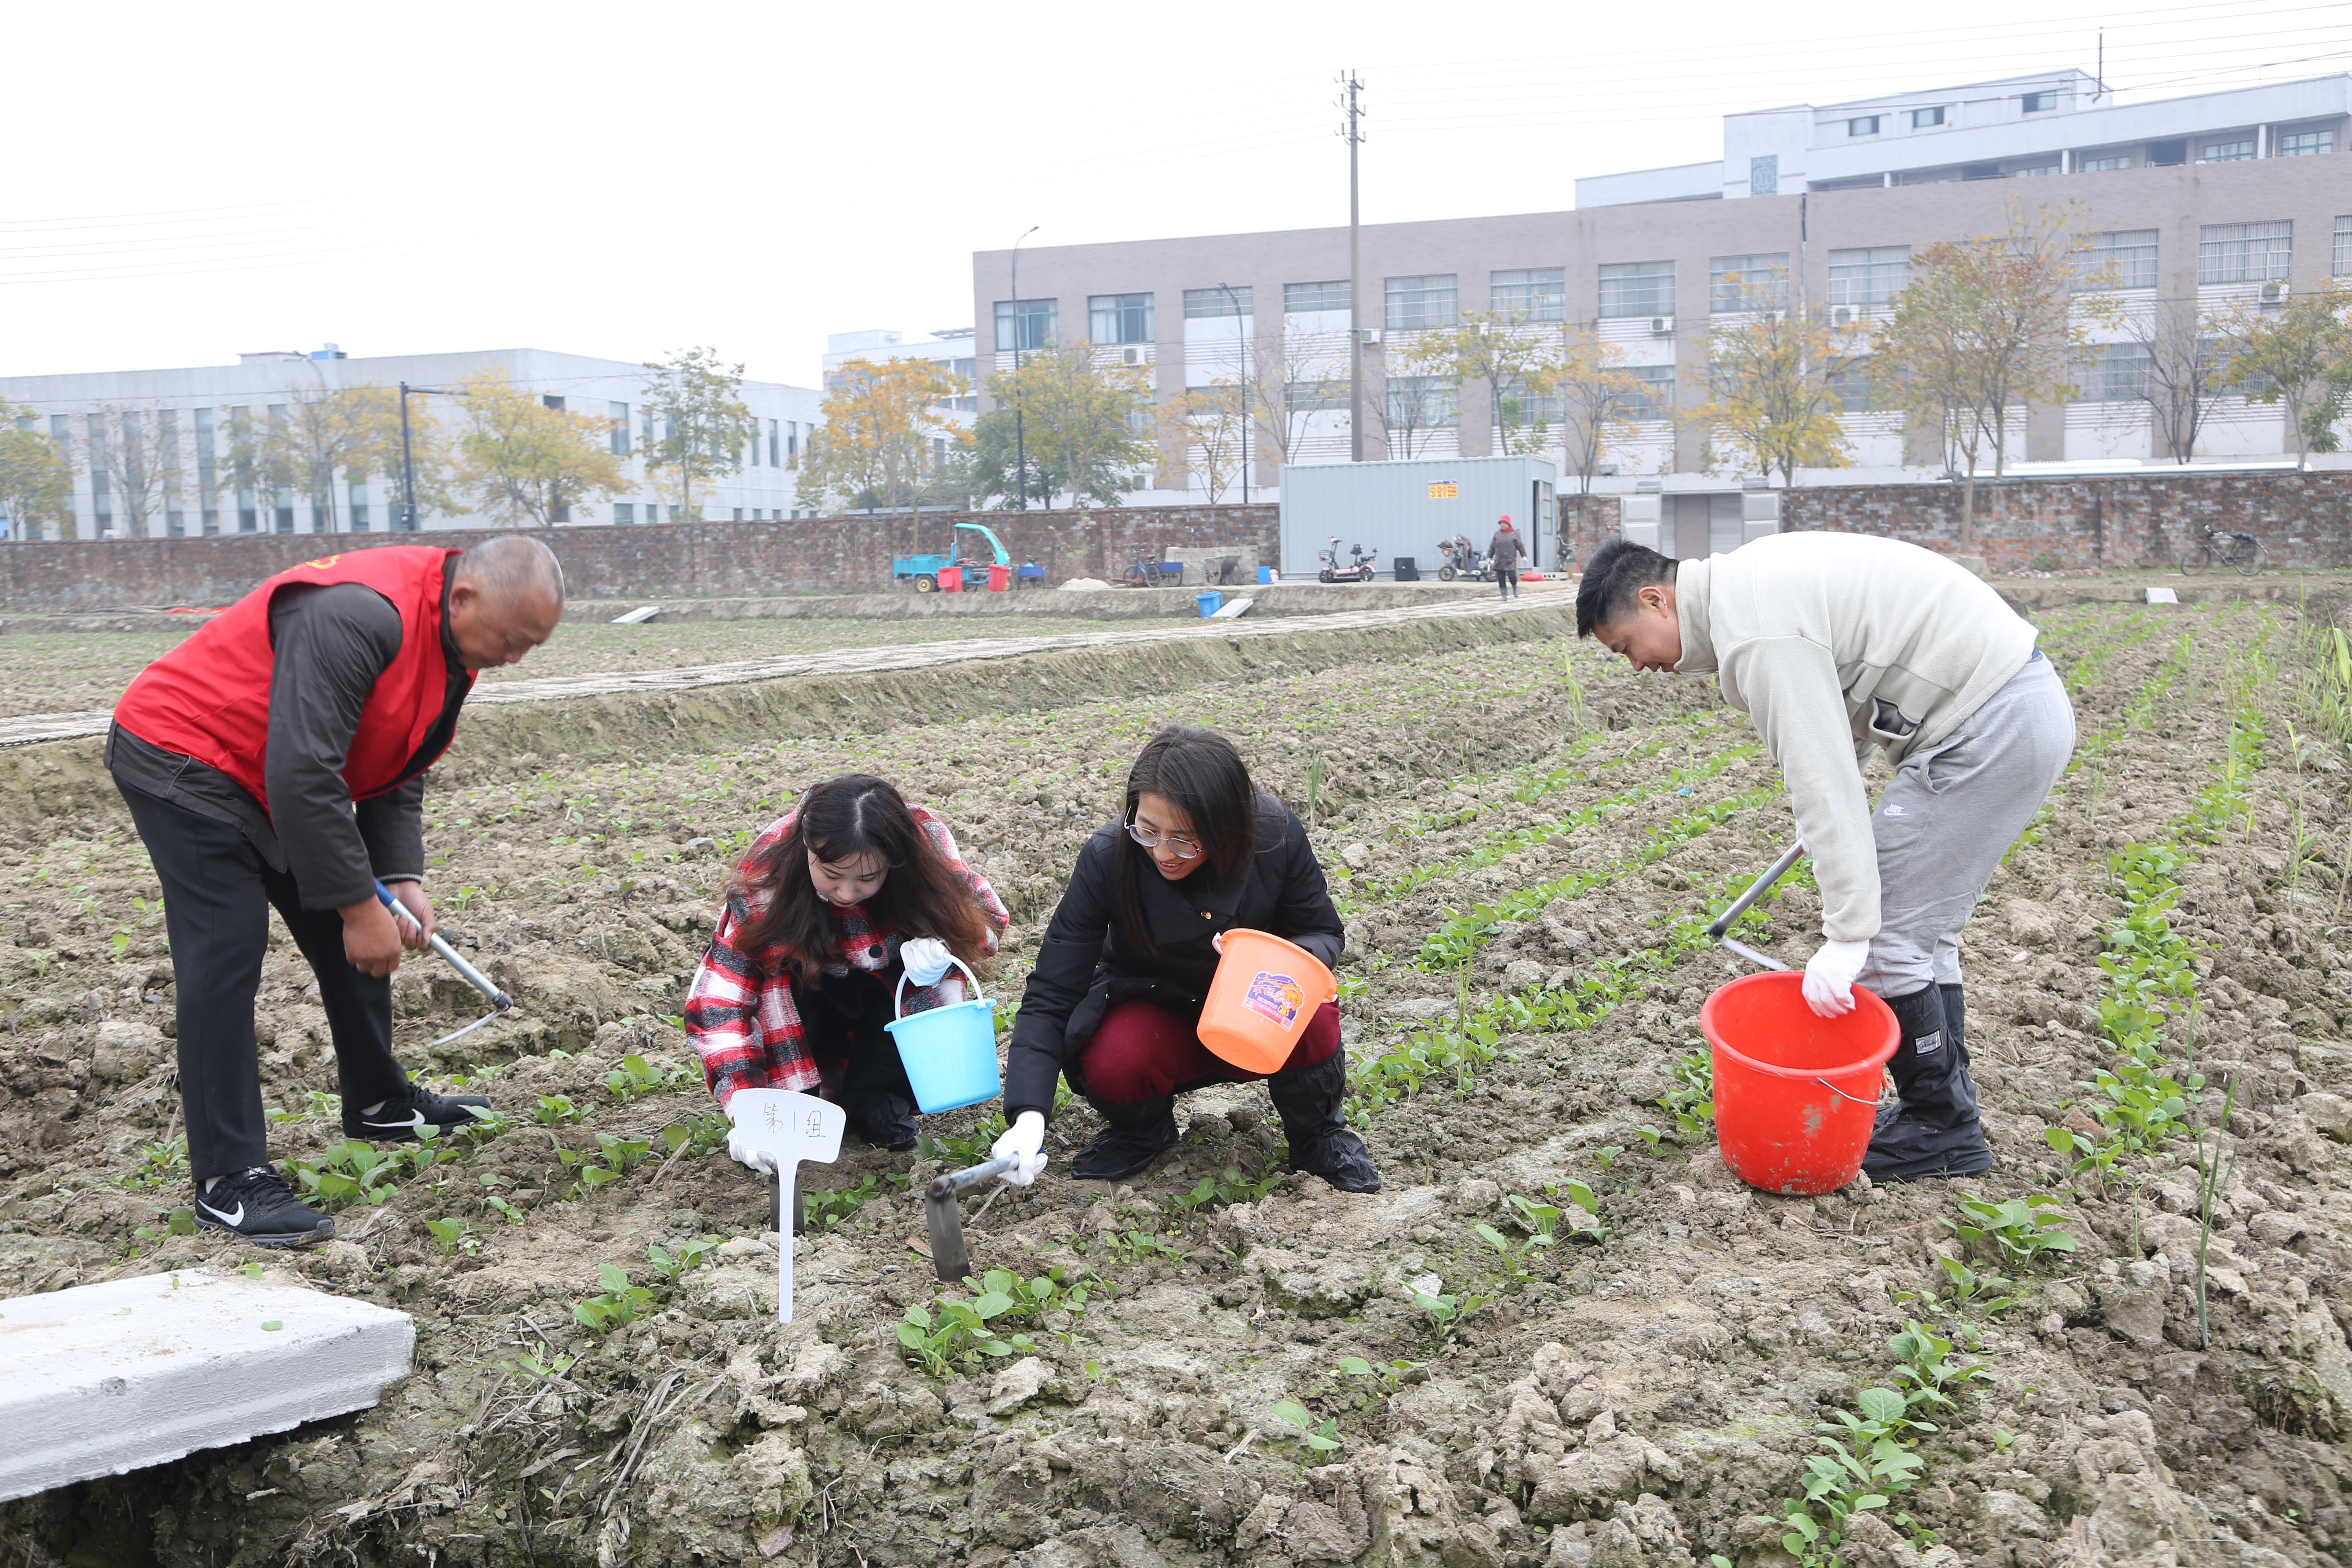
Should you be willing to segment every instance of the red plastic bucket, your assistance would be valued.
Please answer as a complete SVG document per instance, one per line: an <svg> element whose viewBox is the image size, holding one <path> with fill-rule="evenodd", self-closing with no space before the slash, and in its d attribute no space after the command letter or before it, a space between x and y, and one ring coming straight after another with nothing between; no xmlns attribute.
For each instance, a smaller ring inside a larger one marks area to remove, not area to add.
<svg viewBox="0 0 2352 1568"><path fill-rule="evenodd" d="M1900 1044L1899 1026L1886 1004L1865 989L1854 988L1855 1009L1840 1018L1820 1018L1802 999L1802 973L1791 971L1745 975L1718 988L1701 1007L1700 1028L1712 1047L1715 1118L1724 1163L1738 1178L1761 1190L1789 1195L1823 1194L1844 1187L1858 1173L1873 1131L1885 1065Z"/></svg>
<svg viewBox="0 0 2352 1568"><path fill-rule="evenodd" d="M1005 565L992 565L988 568L987 591L993 593L1008 592L1011 577L1011 568Z"/></svg>

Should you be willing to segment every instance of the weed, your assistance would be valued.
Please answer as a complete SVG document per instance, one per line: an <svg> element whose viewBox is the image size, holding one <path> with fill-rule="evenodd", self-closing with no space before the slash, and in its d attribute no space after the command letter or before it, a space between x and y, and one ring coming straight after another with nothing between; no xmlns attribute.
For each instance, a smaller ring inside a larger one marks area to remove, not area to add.
<svg viewBox="0 0 2352 1568"><path fill-rule="evenodd" d="M121 1179L120 1185L128 1188L151 1188L186 1178L189 1170L186 1138L176 1137L168 1141L142 1145L137 1152L139 1162L137 1169Z"/></svg>
<svg viewBox="0 0 2352 1568"><path fill-rule="evenodd" d="M1109 1244L1113 1248L1134 1261L1158 1258L1179 1262L1188 1260L1197 1254L1193 1251L1181 1248L1171 1239L1145 1231L1131 1228L1111 1237Z"/></svg>
<svg viewBox="0 0 2352 1568"><path fill-rule="evenodd" d="M562 1377L578 1359L574 1354L560 1354L547 1359L534 1352L525 1354L518 1360L502 1360L499 1364L507 1371L536 1383Z"/></svg>
<svg viewBox="0 0 2352 1568"><path fill-rule="evenodd" d="M1394 1395L1412 1373L1424 1367L1429 1363L1406 1360L1378 1363L1360 1357L1341 1357L1335 1369L1342 1376L1364 1378L1376 1381L1378 1394L1384 1399Z"/></svg>
<svg viewBox="0 0 2352 1568"><path fill-rule="evenodd" d="M964 1135L937 1135L919 1131L917 1158L945 1160L953 1166L966 1168L985 1163L992 1158L993 1142L1006 1131L1007 1124L1002 1115L992 1113L980 1123L971 1133Z"/></svg>
<svg viewBox="0 0 2352 1568"><path fill-rule="evenodd" d="M823 1234L845 1221L867 1202L880 1194L881 1187L875 1175L868 1173L851 1185L840 1190L810 1190L803 1194L804 1226L810 1234ZM678 1131L683 1136L684 1129L678 1128L664 1131Z"/></svg>
<svg viewBox="0 0 2352 1568"><path fill-rule="evenodd" d="M1171 1206L1189 1216L1203 1210L1256 1202L1284 1180L1283 1174L1277 1172L1259 1178L1245 1178L1238 1167L1229 1166L1214 1175L1203 1178L1186 1193L1170 1199Z"/></svg>

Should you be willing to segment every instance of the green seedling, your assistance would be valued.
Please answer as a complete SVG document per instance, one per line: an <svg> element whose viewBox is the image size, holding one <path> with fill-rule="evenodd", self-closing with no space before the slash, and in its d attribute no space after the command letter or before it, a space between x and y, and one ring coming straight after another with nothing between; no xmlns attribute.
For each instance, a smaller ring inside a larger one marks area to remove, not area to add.
<svg viewBox="0 0 2352 1568"><path fill-rule="evenodd" d="M649 1092L676 1091L687 1077L688 1069L683 1063L668 1058L647 1058L641 1055L633 1053L623 1058L619 1067L607 1073L604 1079L605 1088L617 1099L625 1101Z"/></svg>
<svg viewBox="0 0 2352 1568"><path fill-rule="evenodd" d="M142 1226L133 1230L134 1238L142 1241L156 1241L170 1236L194 1235L196 1229L193 1206L182 1206L172 1209L161 1216L164 1222L161 1227Z"/></svg>
<svg viewBox="0 0 2352 1568"><path fill-rule="evenodd" d="M1002 1358L1033 1348L1027 1334L999 1337L989 1321L1013 1309L1010 1296L986 1291L971 1301L940 1299L928 1307L919 1303L908 1307L896 1331L899 1342L925 1369L942 1378L952 1374L957 1367L982 1356Z"/></svg>
<svg viewBox="0 0 2352 1568"><path fill-rule="evenodd" d="M2015 1304L2015 1296L2002 1293L2011 1282L1989 1270L1979 1275L1962 1260L1939 1257L1937 1262L1949 1281L1945 1299L1957 1307L1979 1310L1987 1316L1996 1315Z"/></svg>
<svg viewBox="0 0 2352 1568"><path fill-rule="evenodd" d="M1336 1436L1337 1423L1335 1418L1328 1418L1318 1424L1310 1413L1296 1401L1286 1399L1270 1405L1270 1415L1295 1429L1292 1438L1318 1455L1335 1452L1342 1446Z"/></svg>
<svg viewBox="0 0 2352 1568"><path fill-rule="evenodd" d="M574 1303L573 1320L592 1331L600 1334L628 1324L648 1314L656 1305L652 1290L630 1284L625 1271L614 1264L604 1264L598 1270L603 1291Z"/></svg>
<svg viewBox="0 0 2352 1568"><path fill-rule="evenodd" d="M436 1249L447 1255L456 1255L461 1252L470 1255L479 1250L479 1240L467 1233L467 1228L462 1219L454 1217L425 1220L425 1225Z"/></svg>
<svg viewBox="0 0 2352 1568"><path fill-rule="evenodd" d="M1189 1216L1206 1210L1258 1201L1284 1180L1279 1172L1257 1179L1246 1178L1237 1166L1228 1166L1214 1175L1203 1178L1186 1193L1169 1199L1170 1206Z"/></svg>
<svg viewBox="0 0 2352 1568"><path fill-rule="evenodd" d="M1618 1159L1624 1152L1623 1147L1617 1145L1606 1145L1595 1151L1595 1157L1603 1171L1612 1170Z"/></svg>
<svg viewBox="0 0 2352 1568"><path fill-rule="evenodd" d="M1426 1366L1426 1363L1403 1360L1378 1363L1360 1357L1350 1356L1340 1358L1336 1369L1340 1375L1376 1380L1378 1394L1384 1399L1394 1395L1402 1385L1409 1374Z"/></svg>
<svg viewBox="0 0 2352 1568"><path fill-rule="evenodd" d="M881 1187L876 1176L868 1173L851 1185L838 1191L819 1189L806 1192L803 1196L804 1225L809 1234L822 1234L845 1222L867 1202L880 1194ZM683 1142L684 1129L665 1129L665 1137L670 1130L679 1131Z"/></svg>
<svg viewBox="0 0 2352 1568"><path fill-rule="evenodd" d="M133 1172L121 1179L121 1185L127 1188L143 1189L186 1180L188 1172L187 1147L185 1137L176 1137L168 1141L142 1145L137 1152L139 1165Z"/></svg>
<svg viewBox="0 0 2352 1568"><path fill-rule="evenodd" d="M647 1258L649 1263L665 1282L674 1284L682 1275L701 1263L719 1244L719 1237L703 1237L681 1242L675 1253L658 1245L647 1245Z"/></svg>
<svg viewBox="0 0 2352 1568"><path fill-rule="evenodd" d="M1711 1053L1696 1049L1679 1056L1668 1069L1675 1086L1654 1102L1673 1119L1679 1132L1687 1139L1703 1137L1714 1121Z"/></svg>
<svg viewBox="0 0 2352 1568"><path fill-rule="evenodd" d="M1185 1261L1196 1255L1194 1251L1180 1248L1173 1240L1152 1233L1132 1228L1112 1237L1109 1244L1114 1249L1135 1260L1159 1258L1176 1262Z"/></svg>
<svg viewBox="0 0 2352 1568"><path fill-rule="evenodd" d="M1024 1280L1012 1270L992 1268L979 1277L966 1277L962 1283L981 1300L1003 1300L1003 1316L1039 1323L1051 1312L1085 1313L1089 1295L1083 1268L1055 1265L1043 1275Z"/></svg>
<svg viewBox="0 0 2352 1568"><path fill-rule="evenodd" d="M2025 1269L2045 1252L2073 1253L2076 1248L2075 1237L2061 1227L2065 1218L2053 1196L2037 1194L1995 1203L1981 1198L1963 1196L1958 1203L1965 1217L1956 1220L1948 1217L1942 1222L1961 1239L1974 1245L1990 1239L1997 1246L2001 1261L2008 1267Z"/></svg>
<svg viewBox="0 0 2352 1568"><path fill-rule="evenodd" d="M1980 1362L1955 1362L1950 1358L1954 1344L1916 1321L1910 1321L1903 1331L1889 1338L1888 1345L1899 1361L1895 1374L1898 1381L1908 1385L1906 1397L1911 1406L1940 1412L1956 1408L1953 1392L1974 1382L1991 1382L1992 1373Z"/></svg>
<svg viewBox="0 0 2352 1568"><path fill-rule="evenodd" d="M525 1213L495 1190L502 1179L495 1174L485 1173L479 1178L486 1190L484 1201L488 1208L499 1215L506 1224L520 1226L525 1223Z"/></svg>
<svg viewBox="0 0 2352 1568"><path fill-rule="evenodd" d="M559 1354L548 1359L533 1352L515 1360L503 1360L499 1363L504 1370L535 1383L561 1378L577 1360L576 1354Z"/></svg>
<svg viewBox="0 0 2352 1568"><path fill-rule="evenodd" d="M1534 1273L1525 1266L1527 1255L1535 1249L1550 1247L1555 1242L1549 1235L1535 1235L1515 1239L1505 1236L1491 1225L1481 1223L1474 1226L1475 1234L1489 1244L1502 1259L1510 1281L1515 1284L1527 1282L1535 1279Z"/></svg>
<svg viewBox="0 0 2352 1568"><path fill-rule="evenodd" d="M1613 1230L1601 1222L1599 1198L1592 1189L1580 1181L1570 1180L1561 1190L1561 1194L1568 1198L1574 1210L1585 1217L1572 1226L1572 1234L1587 1237L1597 1245L1604 1244Z"/></svg>
<svg viewBox="0 0 2352 1568"><path fill-rule="evenodd" d="M467 1110L472 1120L460 1130L470 1138L479 1141L494 1138L507 1132L513 1125L511 1120L500 1112L487 1107L468 1106Z"/></svg>
<svg viewBox="0 0 2352 1568"><path fill-rule="evenodd" d="M1512 1194L1507 1200L1517 1212L1517 1220L1532 1236L1543 1239L1548 1245L1554 1236L1562 1211L1556 1205L1542 1203Z"/></svg>
<svg viewBox="0 0 2352 1568"><path fill-rule="evenodd" d="M1489 1303L1489 1298L1468 1293L1452 1294L1433 1294L1416 1290L1413 1294L1414 1304L1442 1337L1450 1337L1459 1330L1464 1321Z"/></svg>
<svg viewBox="0 0 2352 1568"><path fill-rule="evenodd" d="M554 1126L579 1121L582 1113L565 1095L540 1095L533 1115L536 1121L544 1126Z"/></svg>
<svg viewBox="0 0 2352 1568"><path fill-rule="evenodd" d="M1007 1125L1001 1114L992 1114L982 1121L971 1133L964 1135L934 1135L927 1131L919 1133L917 1158L943 1160L953 1166L965 1168L985 1163L992 1157L992 1144L1006 1130Z"/></svg>

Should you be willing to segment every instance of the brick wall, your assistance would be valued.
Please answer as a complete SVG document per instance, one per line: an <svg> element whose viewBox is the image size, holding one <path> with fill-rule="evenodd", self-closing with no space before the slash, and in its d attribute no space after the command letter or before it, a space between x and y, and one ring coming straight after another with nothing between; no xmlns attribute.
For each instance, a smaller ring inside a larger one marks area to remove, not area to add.
<svg viewBox="0 0 2352 1568"><path fill-rule="evenodd" d="M2153 470L2130 476L1979 481L1976 497L1973 548L1999 573L2035 568L2130 568L2174 561L2200 523L2259 536L2273 564L2335 567L2352 563L2352 471L2169 474ZM1951 554L1960 553L1960 488L1943 483L1802 489L1782 492L1782 529L1861 531L1899 538ZM1618 530L1617 497L1562 496L1560 524L1582 560Z"/></svg>
<svg viewBox="0 0 2352 1568"><path fill-rule="evenodd" d="M953 521L982 521L999 535L1016 563L1032 558L1047 568L1049 583L1087 575L1118 580L1139 553L1159 560L1166 548L1240 544L1273 560L1278 553L1276 506L1236 506L948 514L551 529L538 533L562 559L572 597L680 597L887 590L894 553L944 552ZM260 535L0 544L0 603L19 610L79 611L150 606L226 605L277 572L336 551L421 542L458 549L494 535L479 531L436 531L421 534ZM965 552L989 558L985 541L966 533Z"/></svg>

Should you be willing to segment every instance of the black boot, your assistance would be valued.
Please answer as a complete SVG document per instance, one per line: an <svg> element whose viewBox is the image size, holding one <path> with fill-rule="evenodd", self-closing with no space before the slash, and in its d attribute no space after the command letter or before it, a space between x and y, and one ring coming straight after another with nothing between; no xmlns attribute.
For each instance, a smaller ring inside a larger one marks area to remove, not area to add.
<svg viewBox="0 0 2352 1568"><path fill-rule="evenodd" d="M1164 1096L1129 1105L1114 1105L1088 1095L1089 1101L1108 1124L1072 1160L1072 1175L1083 1180L1119 1181L1141 1173L1163 1152L1177 1142L1179 1135L1173 1113L1174 1096Z"/></svg>
<svg viewBox="0 0 2352 1568"><path fill-rule="evenodd" d="M1373 1194L1381 1190L1381 1176L1362 1140L1347 1126L1343 1109L1345 1090L1345 1053L1342 1047L1321 1062L1308 1067L1284 1069L1267 1080L1268 1090L1289 1142L1292 1169L1319 1176L1339 1191Z"/></svg>
<svg viewBox="0 0 2352 1568"><path fill-rule="evenodd" d="M844 1106L849 1130L865 1143L875 1148L896 1152L913 1148L919 1140L912 1099L885 1089L868 1088L862 1092L845 1095Z"/></svg>
<svg viewBox="0 0 2352 1568"><path fill-rule="evenodd" d="M1900 1045L1889 1064L1900 1103L1882 1109L1862 1168L1875 1183L1976 1174L1989 1169L1992 1159L1979 1117L1977 1096L1969 1074L1960 987L1930 985L1906 995L1885 998L1901 1030Z"/></svg>

